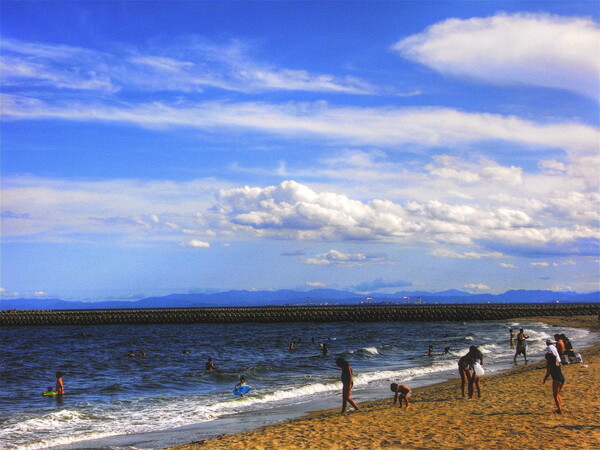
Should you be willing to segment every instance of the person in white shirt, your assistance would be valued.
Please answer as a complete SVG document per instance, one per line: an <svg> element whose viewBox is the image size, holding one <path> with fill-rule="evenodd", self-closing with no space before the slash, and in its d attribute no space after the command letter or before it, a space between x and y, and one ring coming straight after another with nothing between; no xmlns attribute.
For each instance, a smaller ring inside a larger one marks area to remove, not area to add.
<svg viewBox="0 0 600 450"><path fill-rule="evenodd" d="M560 356L557 349L552 340L548 339L546 339L546 344L547 346L545 350L545 353L552 353L556 358L556 365L561 365L560 360L561 362Z"/></svg>

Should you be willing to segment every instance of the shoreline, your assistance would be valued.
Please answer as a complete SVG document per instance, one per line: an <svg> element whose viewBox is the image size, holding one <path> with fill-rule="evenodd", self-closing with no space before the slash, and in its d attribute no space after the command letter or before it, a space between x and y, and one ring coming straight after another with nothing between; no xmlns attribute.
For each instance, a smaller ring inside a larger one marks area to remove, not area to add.
<svg viewBox="0 0 600 450"><path fill-rule="evenodd" d="M566 381L562 395L565 403L565 414L555 414L550 381L542 386L541 382L545 372L545 363L541 361L525 364L482 378L482 399L461 398L457 374L454 379L413 390L410 410L402 409L392 405L392 396L383 399L360 402L361 411L339 414L339 408L311 412L301 417L236 434L225 434L218 437L170 448L169 450L271 448L375 448L379 447L404 448L496 448L519 445L534 448L546 447L550 444L581 447L600 446L600 386L600 341L585 349L575 349L584 356L584 363L563 366ZM560 317L530 317L513 319L544 322L549 325L586 328L593 332L600 332L600 323L595 316L564 316Z"/></svg>

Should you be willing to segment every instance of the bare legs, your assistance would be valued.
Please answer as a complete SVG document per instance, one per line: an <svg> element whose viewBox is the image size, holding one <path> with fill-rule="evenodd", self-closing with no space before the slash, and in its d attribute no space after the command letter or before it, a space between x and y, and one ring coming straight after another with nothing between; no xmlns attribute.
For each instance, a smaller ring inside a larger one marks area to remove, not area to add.
<svg viewBox="0 0 600 450"><path fill-rule="evenodd" d="M469 381L470 376L470 372L469 370L461 369L459 367L459 374L461 378L461 387L462 397L465 397L465 387Z"/></svg>
<svg viewBox="0 0 600 450"><path fill-rule="evenodd" d="M351 395L352 385L344 385L343 388L342 395L343 399L341 413L344 413L346 409L348 403L356 410L360 409L358 406L351 397Z"/></svg>
<svg viewBox="0 0 600 450"><path fill-rule="evenodd" d="M481 396L481 390L480 377L478 376L474 373L472 373L469 378L468 386L468 390L469 398L473 398L475 388L477 391L477 395L479 399Z"/></svg>
<svg viewBox="0 0 600 450"><path fill-rule="evenodd" d="M562 383L558 381L553 381L553 395L556 407L557 407L557 413L562 414L562 398L560 394L561 394L562 388L564 383Z"/></svg>

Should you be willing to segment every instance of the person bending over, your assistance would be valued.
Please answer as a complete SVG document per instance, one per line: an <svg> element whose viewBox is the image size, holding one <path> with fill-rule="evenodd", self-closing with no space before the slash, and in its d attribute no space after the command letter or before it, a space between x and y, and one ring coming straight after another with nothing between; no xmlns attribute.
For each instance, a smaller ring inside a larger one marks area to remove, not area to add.
<svg viewBox="0 0 600 450"><path fill-rule="evenodd" d="M390 384L390 389L395 393L394 398L393 405L399 400L399 405L402 409L402 404L404 400L404 402L407 410L409 407L409 402L408 400L412 393L412 390L407 386L403 385L399 385L395 383Z"/></svg>

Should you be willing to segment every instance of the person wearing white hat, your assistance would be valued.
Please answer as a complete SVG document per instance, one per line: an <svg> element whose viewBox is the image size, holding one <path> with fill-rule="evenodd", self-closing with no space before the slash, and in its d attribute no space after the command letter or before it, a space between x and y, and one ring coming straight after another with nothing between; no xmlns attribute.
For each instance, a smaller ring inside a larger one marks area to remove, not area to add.
<svg viewBox="0 0 600 450"><path fill-rule="evenodd" d="M561 359L557 349L554 343L551 339L546 339L546 343L547 347L545 349L545 353L552 353L555 357L556 361L556 365L561 365Z"/></svg>

